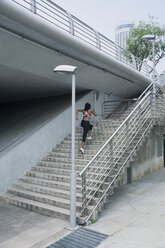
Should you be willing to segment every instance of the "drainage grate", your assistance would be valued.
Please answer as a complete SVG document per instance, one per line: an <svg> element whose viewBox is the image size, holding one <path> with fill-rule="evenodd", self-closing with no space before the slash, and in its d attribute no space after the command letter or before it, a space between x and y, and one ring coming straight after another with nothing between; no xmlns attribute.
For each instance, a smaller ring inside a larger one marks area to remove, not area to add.
<svg viewBox="0 0 165 248"><path fill-rule="evenodd" d="M110 236L99 232L94 231L87 228L80 228L73 232L67 235L63 238L59 240L47 247L48 248L94 248L98 246L102 241L109 237Z"/></svg>

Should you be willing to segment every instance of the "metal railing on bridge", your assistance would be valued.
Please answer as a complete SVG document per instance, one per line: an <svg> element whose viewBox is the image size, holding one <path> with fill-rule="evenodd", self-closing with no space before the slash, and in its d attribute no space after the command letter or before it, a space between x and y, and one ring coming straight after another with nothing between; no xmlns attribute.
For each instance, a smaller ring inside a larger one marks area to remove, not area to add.
<svg viewBox="0 0 165 248"><path fill-rule="evenodd" d="M75 37L83 41L105 53L109 55L127 65L137 70L139 64L142 62L136 57L124 49L118 46L112 41L85 23L80 20L76 17L65 10L50 0L11 0L37 15L43 18L47 21L55 25L59 28L69 33ZM153 69L145 62L142 63L141 72L146 75L151 77L150 72Z"/></svg>

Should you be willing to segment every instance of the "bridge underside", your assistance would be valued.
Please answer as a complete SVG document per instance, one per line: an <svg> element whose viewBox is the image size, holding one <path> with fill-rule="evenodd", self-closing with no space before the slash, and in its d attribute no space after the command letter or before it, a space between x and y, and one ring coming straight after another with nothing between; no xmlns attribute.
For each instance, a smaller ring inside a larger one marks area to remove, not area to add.
<svg viewBox="0 0 165 248"><path fill-rule="evenodd" d="M27 99L45 97L56 95L63 95L71 92L71 78L65 75L57 75L52 72L55 66L62 64L76 65L78 68L76 86L77 92L81 92L87 90L93 90L100 91L119 96L124 98L135 97L146 88L149 83L149 79L134 77L126 70L119 70L119 68L111 67L105 63L97 60L88 55L68 46L64 43L58 41L45 35L44 34L12 20L0 14L0 54L0 100L1 102L22 100Z"/></svg>

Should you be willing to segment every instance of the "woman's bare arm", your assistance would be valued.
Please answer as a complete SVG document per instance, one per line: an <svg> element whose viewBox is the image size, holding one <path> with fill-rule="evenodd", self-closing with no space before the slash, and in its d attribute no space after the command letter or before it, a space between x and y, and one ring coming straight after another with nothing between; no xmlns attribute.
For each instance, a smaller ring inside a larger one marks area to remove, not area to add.
<svg viewBox="0 0 165 248"><path fill-rule="evenodd" d="M81 109L78 109L76 112L76 120L78 120L78 112L83 112L85 110Z"/></svg>
<svg viewBox="0 0 165 248"><path fill-rule="evenodd" d="M94 106L93 109L91 112L94 116L97 116Z"/></svg>

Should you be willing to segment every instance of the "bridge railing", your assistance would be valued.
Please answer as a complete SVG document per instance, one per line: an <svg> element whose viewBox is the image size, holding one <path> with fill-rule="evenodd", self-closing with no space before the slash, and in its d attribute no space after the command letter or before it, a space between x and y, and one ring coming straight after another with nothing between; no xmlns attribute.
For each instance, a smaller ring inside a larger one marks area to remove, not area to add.
<svg viewBox="0 0 165 248"><path fill-rule="evenodd" d="M83 41L118 60L123 63L137 70L138 70L138 66L142 62L136 57L124 49L118 46L112 41L85 23L80 20L76 17L65 10L50 0L11 0L37 15L41 17L60 28L69 33L75 37ZM140 72L148 76L151 76L149 72L153 69L145 62L143 62L141 68Z"/></svg>

